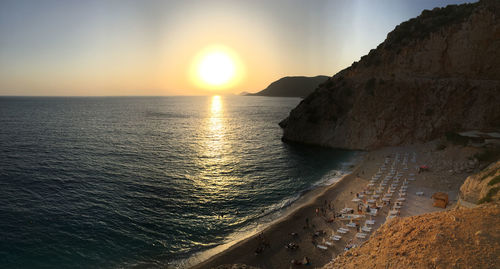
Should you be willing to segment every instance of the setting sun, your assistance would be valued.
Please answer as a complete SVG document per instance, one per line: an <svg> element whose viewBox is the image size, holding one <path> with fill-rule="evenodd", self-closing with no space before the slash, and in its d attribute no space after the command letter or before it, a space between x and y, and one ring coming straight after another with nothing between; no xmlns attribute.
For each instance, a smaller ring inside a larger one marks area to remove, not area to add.
<svg viewBox="0 0 500 269"><path fill-rule="evenodd" d="M217 90L226 89L236 85L241 78L243 72L241 63L239 62L238 57L233 51L226 47L222 46L211 46L201 51L195 58L191 72L192 79L199 87L211 90Z"/></svg>
<svg viewBox="0 0 500 269"><path fill-rule="evenodd" d="M0 0L0 227L0 268L11 268L251 268L298 269L321 268L500 268L500 209L500 0L328 0L316 1L294 0L186 0L89 0L85 1L37 0Z"/></svg>
<svg viewBox="0 0 500 269"><path fill-rule="evenodd" d="M199 64L198 69L198 74L201 80L206 83L210 85L219 86L226 83L231 80L235 73L235 66L232 60L229 55L222 51L216 51L205 55Z"/></svg>

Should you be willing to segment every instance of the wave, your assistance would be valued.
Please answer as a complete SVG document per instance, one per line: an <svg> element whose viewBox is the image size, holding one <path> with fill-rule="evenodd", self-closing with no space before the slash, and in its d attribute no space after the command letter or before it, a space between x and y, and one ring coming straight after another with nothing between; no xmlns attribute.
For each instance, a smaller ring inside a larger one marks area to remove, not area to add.
<svg viewBox="0 0 500 269"><path fill-rule="evenodd" d="M351 173L355 165L361 161L363 154L361 153L356 153L346 161L339 164L339 167L330 171L318 181L314 183L305 189L286 198L277 203L271 205L266 208L259 217L249 222L249 224L239 229L231 234L220 244L212 248L195 253L188 258L171 262L171 268L185 268L190 267L202 262L219 253L227 249L235 244L264 230L275 221L280 218L283 217L287 209L307 193L317 188L332 185L340 181L345 176Z"/></svg>

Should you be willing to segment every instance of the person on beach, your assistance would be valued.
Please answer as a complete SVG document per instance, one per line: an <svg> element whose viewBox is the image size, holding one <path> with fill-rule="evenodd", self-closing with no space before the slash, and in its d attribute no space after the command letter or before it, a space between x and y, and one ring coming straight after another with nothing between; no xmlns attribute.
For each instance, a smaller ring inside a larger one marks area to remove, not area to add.
<svg viewBox="0 0 500 269"><path fill-rule="evenodd" d="M302 264L305 265L310 265L310 261L308 257L306 255L303 259Z"/></svg>
<svg viewBox="0 0 500 269"><path fill-rule="evenodd" d="M257 255L263 252L263 248L260 244L256 249L255 251L255 255Z"/></svg>
<svg viewBox="0 0 500 269"><path fill-rule="evenodd" d="M265 248L266 247L270 248L270 242L265 238L263 232L262 234L262 244Z"/></svg>
<svg viewBox="0 0 500 269"><path fill-rule="evenodd" d="M351 249L353 245L352 244L352 239L351 239L346 246L344 250L347 251Z"/></svg>

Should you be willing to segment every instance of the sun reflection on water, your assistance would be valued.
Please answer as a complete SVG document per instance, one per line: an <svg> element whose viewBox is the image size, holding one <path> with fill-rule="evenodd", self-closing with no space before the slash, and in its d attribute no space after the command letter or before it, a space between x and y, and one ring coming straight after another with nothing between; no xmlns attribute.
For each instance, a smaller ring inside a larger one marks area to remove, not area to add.
<svg viewBox="0 0 500 269"><path fill-rule="evenodd" d="M224 115L224 106L222 97L217 95L211 97L209 104L209 108L204 131L204 138L201 145L203 148L201 163L200 163L204 168L203 176L208 179L218 178L222 166L224 166L225 160L228 156L227 151L227 144L225 140L226 130L226 125Z"/></svg>
<svg viewBox="0 0 500 269"><path fill-rule="evenodd" d="M234 195L238 192L234 189L242 183L238 177L234 175L235 170L241 160L235 158L235 154L233 144L231 140L232 131L231 120L226 114L225 102L227 99L217 95L208 99L207 115L202 130L202 138L199 145L200 147L199 158L195 159L196 164L199 168L199 173L193 176L193 182L195 187L199 193L199 199L197 202L205 206L214 207L212 215L202 216L215 222L228 221L235 221L236 212L225 209L215 209L214 203L216 204L220 201L231 199L235 199Z"/></svg>
<svg viewBox="0 0 500 269"><path fill-rule="evenodd" d="M212 142L216 142L214 140L218 140L222 139L224 135L223 114L223 110L222 101L220 96L217 95L212 97L211 102L211 110L210 108L211 113L209 119L209 134L208 134L211 139Z"/></svg>

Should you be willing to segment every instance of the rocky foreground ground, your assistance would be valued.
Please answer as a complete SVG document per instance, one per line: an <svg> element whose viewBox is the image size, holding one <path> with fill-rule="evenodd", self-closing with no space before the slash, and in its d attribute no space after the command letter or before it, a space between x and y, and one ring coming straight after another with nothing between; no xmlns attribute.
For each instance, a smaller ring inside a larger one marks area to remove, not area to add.
<svg viewBox="0 0 500 269"><path fill-rule="evenodd" d="M363 246L344 253L323 268L331 269L338 268L497 268L500 264L500 202L487 204L471 209L465 208L427 214L405 218L395 219L382 226Z"/></svg>

